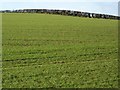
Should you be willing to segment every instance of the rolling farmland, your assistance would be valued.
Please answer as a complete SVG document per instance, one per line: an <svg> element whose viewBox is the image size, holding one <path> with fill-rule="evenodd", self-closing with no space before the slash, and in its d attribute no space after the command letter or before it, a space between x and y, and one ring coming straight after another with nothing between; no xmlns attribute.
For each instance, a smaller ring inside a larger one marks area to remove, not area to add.
<svg viewBox="0 0 120 90"><path fill-rule="evenodd" d="M29 88L85 88L118 88L118 20L110 20L89 18L85 18L66 16L55 15L41 14L34 14L14 13L8 14L10 13L6 13L2 15L3 19L3 29L2 33L3 37L3 57L3 76L2 74L3 82L3 88L24 88L22 87Z"/></svg>

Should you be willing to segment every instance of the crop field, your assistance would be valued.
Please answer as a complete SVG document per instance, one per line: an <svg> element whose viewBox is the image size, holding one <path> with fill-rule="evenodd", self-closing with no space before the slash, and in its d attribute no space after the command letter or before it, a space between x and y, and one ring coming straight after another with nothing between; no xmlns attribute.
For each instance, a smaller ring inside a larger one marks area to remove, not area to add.
<svg viewBox="0 0 120 90"><path fill-rule="evenodd" d="M53 15L44 14L10 13L6 13L2 15L2 25L3 31L2 29L3 51L3 58L2 65L3 63L2 76L3 80L2 81L3 88L117 88L118 86L118 20L111 20L87 18L67 16Z"/></svg>

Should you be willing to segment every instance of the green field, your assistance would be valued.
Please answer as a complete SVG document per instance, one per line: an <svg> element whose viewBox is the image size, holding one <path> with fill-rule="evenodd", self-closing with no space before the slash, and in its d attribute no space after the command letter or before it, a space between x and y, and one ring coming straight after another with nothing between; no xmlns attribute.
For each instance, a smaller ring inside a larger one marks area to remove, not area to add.
<svg viewBox="0 0 120 90"><path fill-rule="evenodd" d="M3 88L24 88L22 87L31 88L88 88L118 88L118 22L117 20L85 18L76 17L68 16L53 15L43 14L23 14L7 13L2 15L3 19L2 21L3 25L2 30L3 39L2 37L3 43L3 76L2 74L3 80Z"/></svg>

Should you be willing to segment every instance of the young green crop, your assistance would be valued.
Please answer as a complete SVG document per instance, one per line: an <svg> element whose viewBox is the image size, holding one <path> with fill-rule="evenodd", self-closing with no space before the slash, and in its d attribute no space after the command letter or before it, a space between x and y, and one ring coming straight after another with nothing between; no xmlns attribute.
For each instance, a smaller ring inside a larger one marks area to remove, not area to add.
<svg viewBox="0 0 120 90"><path fill-rule="evenodd" d="M118 21L117 20L85 18L66 16L53 15L43 14L18 14L13 13L9 14L3 14L3 29L2 33L3 37L3 76L2 74L3 80L3 88L24 88L22 87L31 88L61 88L59 87L66 88L118 88L118 67L117 63L118 63L117 57L118 51L117 43L118 33L117 26Z"/></svg>

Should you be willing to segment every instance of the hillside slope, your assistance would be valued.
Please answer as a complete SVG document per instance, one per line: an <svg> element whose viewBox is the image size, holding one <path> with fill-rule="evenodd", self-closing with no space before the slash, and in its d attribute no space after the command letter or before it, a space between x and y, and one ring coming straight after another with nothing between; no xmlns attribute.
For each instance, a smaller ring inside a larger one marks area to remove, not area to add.
<svg viewBox="0 0 120 90"><path fill-rule="evenodd" d="M44 88L58 88L62 87L67 88L94 88L92 87L101 88L101 87L108 88L117 88L118 82L117 83L118 70L117 59L118 49L117 45L118 41L117 24L117 20L113 20L95 19L85 18L66 16L53 15L39 14L17 14L3 14L3 72L3 87L6 88L24 88L22 87L31 88L29 87L35 88L39 87Z"/></svg>

